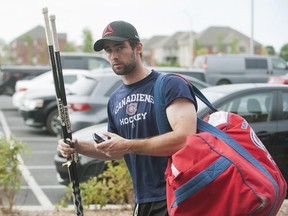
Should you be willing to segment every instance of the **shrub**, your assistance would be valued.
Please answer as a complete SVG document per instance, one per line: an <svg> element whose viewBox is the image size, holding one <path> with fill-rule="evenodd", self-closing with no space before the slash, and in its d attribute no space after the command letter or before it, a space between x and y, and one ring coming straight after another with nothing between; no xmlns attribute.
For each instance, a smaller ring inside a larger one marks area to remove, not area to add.
<svg viewBox="0 0 288 216"><path fill-rule="evenodd" d="M96 177L92 177L86 182L81 183L80 185L82 204L88 206L92 204L98 204L101 208L108 204L132 204L134 195L131 177L126 166L124 159L117 161L106 161L107 169L103 173ZM65 199L72 200L72 190L70 184L66 196L62 200L60 205L65 208Z"/></svg>
<svg viewBox="0 0 288 216"><path fill-rule="evenodd" d="M18 158L19 154L27 154L30 150L26 148L26 144L20 141L16 140L11 136L10 139L6 139L2 138L0 140L0 202L4 205L8 204L8 211L12 211L14 201L16 193L18 192L21 186L21 171L19 170L19 166L20 162Z"/></svg>

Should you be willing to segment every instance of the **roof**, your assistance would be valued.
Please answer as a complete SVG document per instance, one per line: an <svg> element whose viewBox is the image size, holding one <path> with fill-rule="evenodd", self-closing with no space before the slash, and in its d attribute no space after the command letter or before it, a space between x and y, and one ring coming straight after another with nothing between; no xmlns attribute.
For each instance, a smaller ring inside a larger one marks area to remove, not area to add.
<svg viewBox="0 0 288 216"><path fill-rule="evenodd" d="M144 46L144 50L145 48L146 50L151 48L160 47L161 47L161 44L166 40L168 36L161 35L157 35L152 37L151 38L144 41L142 41Z"/></svg>
<svg viewBox="0 0 288 216"><path fill-rule="evenodd" d="M204 30L197 35L197 38L200 44L211 45L217 44L219 41L219 39L221 36L224 44L228 44L232 42L230 41L235 38L239 38L239 39L248 41L251 39L250 38L238 31L229 27L225 26L213 26ZM254 40L255 44L255 45L260 46L262 45L258 42Z"/></svg>
<svg viewBox="0 0 288 216"><path fill-rule="evenodd" d="M32 37L34 39L42 39L46 38L45 33L45 28L43 26L39 25L30 30L26 32L14 39L11 43L15 42L13 41L18 41L24 39L26 35L28 35ZM67 38L67 34L65 33L58 33L58 39L65 39Z"/></svg>
<svg viewBox="0 0 288 216"><path fill-rule="evenodd" d="M230 94L239 91L247 91L250 89L267 89L272 88L272 89L276 87L277 88L287 88L288 90L288 85L278 84L259 83L240 83L236 84L218 85L210 87L203 89L203 91L204 95L206 91L211 92L217 92L226 94ZM229 89L229 91L226 90Z"/></svg>

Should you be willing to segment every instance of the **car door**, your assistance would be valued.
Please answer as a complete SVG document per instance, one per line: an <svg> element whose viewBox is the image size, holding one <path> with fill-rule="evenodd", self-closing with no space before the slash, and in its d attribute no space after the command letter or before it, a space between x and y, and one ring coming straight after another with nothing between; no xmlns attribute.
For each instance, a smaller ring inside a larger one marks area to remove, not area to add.
<svg viewBox="0 0 288 216"><path fill-rule="evenodd" d="M245 94L235 95L229 99L222 101L219 105L215 106L220 110L222 110L235 113L241 116L247 120L266 148L271 148L268 146L272 145L273 139L277 130L277 125L276 116L272 110L277 108L271 105L275 102L277 98L275 98L276 92L271 91L260 90L262 91L252 91L244 93Z"/></svg>
<svg viewBox="0 0 288 216"><path fill-rule="evenodd" d="M288 106L288 90L267 90L259 89L261 90L247 91L245 93L229 95L229 98L223 99L217 103L214 104L216 109L235 113L241 116L247 120L272 157L278 166L286 181L288 182ZM204 117L205 113L202 113L200 117Z"/></svg>
<svg viewBox="0 0 288 216"><path fill-rule="evenodd" d="M288 73L286 62L282 59L278 58L271 58L270 61L271 67L270 65L271 71L271 75L276 76L282 76L286 74L287 73Z"/></svg>
<svg viewBox="0 0 288 216"><path fill-rule="evenodd" d="M277 133L275 133L275 137L273 139L272 151L275 156L273 157L287 182L288 182L288 90L282 90L284 91L279 91L278 97L277 112Z"/></svg>
<svg viewBox="0 0 288 216"><path fill-rule="evenodd" d="M269 71L267 58L262 58L246 57L245 60L245 72L244 77L246 82L249 83L266 83L270 74L270 71Z"/></svg>

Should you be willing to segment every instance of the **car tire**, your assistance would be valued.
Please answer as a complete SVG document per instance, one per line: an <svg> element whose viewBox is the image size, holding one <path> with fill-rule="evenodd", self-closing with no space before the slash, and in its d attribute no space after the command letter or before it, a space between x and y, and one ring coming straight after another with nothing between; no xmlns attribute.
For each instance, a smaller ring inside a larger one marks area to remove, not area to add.
<svg viewBox="0 0 288 216"><path fill-rule="evenodd" d="M58 126L59 124L58 111L57 109L53 109L53 111L52 109L48 115L46 122L46 129L49 134L56 135L58 134L59 128L58 130L59 126Z"/></svg>
<svg viewBox="0 0 288 216"><path fill-rule="evenodd" d="M224 79L219 81L218 81L216 85L222 85L231 84L231 81L226 79Z"/></svg>

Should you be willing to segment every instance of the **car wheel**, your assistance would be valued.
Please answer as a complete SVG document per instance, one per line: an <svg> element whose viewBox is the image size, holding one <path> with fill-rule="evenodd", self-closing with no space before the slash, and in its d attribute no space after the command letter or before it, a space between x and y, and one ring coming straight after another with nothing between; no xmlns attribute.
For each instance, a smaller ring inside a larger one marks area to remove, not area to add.
<svg viewBox="0 0 288 216"><path fill-rule="evenodd" d="M10 86L7 86L4 91L5 94L11 96L15 93L14 89Z"/></svg>
<svg viewBox="0 0 288 216"><path fill-rule="evenodd" d="M231 81L227 80L228 79L224 79L219 81L218 80L217 85L222 85L231 84Z"/></svg>
<svg viewBox="0 0 288 216"><path fill-rule="evenodd" d="M57 109L53 109L48 115L46 122L46 128L49 134L56 135L57 135L59 129L58 128L59 126L58 111Z"/></svg>

